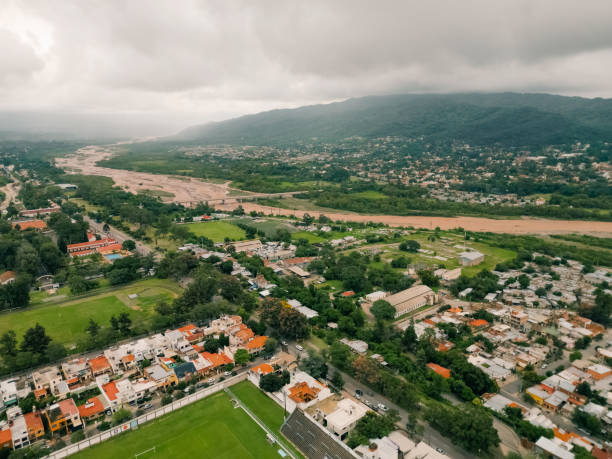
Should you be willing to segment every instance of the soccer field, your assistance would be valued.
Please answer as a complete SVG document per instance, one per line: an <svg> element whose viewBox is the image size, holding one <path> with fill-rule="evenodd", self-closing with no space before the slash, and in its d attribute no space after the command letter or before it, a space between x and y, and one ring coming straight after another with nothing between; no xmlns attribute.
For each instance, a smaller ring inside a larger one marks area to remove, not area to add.
<svg viewBox="0 0 612 459"><path fill-rule="evenodd" d="M82 451L74 456L80 458L132 458L136 454L155 447L155 451L140 455L139 459L160 458L279 458L278 445L270 445L266 438L266 434L242 409L234 408L227 394L220 392L167 415L157 420L144 424L134 431L130 431L113 439Z"/></svg>
<svg viewBox="0 0 612 459"><path fill-rule="evenodd" d="M233 240L241 240L245 238L245 231L238 227L230 223L222 221L211 221L213 222L191 223L187 224L188 229L197 236L203 236L208 238L215 242L223 242L227 237Z"/></svg>
<svg viewBox="0 0 612 459"><path fill-rule="evenodd" d="M103 327L109 326L110 317L125 312L129 313L133 322L147 322L154 311L155 304L161 300L169 302L183 290L176 283L166 280L151 279L138 282L96 295L79 299L70 300L69 297L58 303L41 304L33 307L0 315L0 335L9 330L14 330L19 341L27 329L39 323L45 328L47 333L54 341L69 346L77 344L80 338L85 336L85 330L91 317ZM137 294L137 298L129 299L129 294Z"/></svg>

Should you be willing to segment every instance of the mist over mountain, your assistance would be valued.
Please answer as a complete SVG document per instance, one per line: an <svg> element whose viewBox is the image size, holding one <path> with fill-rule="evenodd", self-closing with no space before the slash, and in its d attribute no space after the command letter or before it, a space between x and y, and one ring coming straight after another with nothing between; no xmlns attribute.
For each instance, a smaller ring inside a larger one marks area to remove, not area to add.
<svg viewBox="0 0 612 459"><path fill-rule="evenodd" d="M498 144L506 146L530 146L556 144L577 141L612 140L612 99L569 97L544 94L496 93L464 93L458 94L434 94L374 96L350 99L342 102L263 112L224 121L189 127L173 138L178 141L206 144L245 144L254 145L317 141L332 141L354 136L368 137L401 136L408 137L425 136L434 140L457 140L475 144Z"/></svg>
<svg viewBox="0 0 612 459"><path fill-rule="evenodd" d="M153 115L147 114L77 113L46 111L0 111L0 140L86 140L94 142L109 142L138 137L149 137L173 134L185 125L185 121L178 123L166 116Z"/></svg>

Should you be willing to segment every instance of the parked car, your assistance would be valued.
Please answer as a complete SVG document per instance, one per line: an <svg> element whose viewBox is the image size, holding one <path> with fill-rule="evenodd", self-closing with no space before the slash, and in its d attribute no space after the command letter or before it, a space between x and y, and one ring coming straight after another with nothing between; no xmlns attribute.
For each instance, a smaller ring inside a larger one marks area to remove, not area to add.
<svg viewBox="0 0 612 459"><path fill-rule="evenodd" d="M288 342L284 340L280 343L284 346L288 346Z"/></svg>
<svg viewBox="0 0 612 459"><path fill-rule="evenodd" d="M295 346L298 351L303 351L304 349L301 345L297 344L295 345L297 346Z"/></svg>
<svg viewBox="0 0 612 459"><path fill-rule="evenodd" d="M443 454L446 452L443 449L438 447L437 449L436 447L436 451L441 454Z"/></svg>
<svg viewBox="0 0 612 459"><path fill-rule="evenodd" d="M144 411L145 410L148 410L154 407L153 406L151 403L148 403L143 406Z"/></svg>
<svg viewBox="0 0 612 459"><path fill-rule="evenodd" d="M388 407L385 405L381 403L379 403L378 406L379 409L385 412L388 411Z"/></svg>
<svg viewBox="0 0 612 459"><path fill-rule="evenodd" d="M212 384L211 385L215 383L215 378L211 378L207 380L208 384Z"/></svg>
<svg viewBox="0 0 612 459"><path fill-rule="evenodd" d="M230 371L225 371L224 374L224 376L228 377L232 375L232 372Z"/></svg>
<svg viewBox="0 0 612 459"><path fill-rule="evenodd" d="M363 391L359 389L356 389L355 391L355 395L360 397L363 396Z"/></svg>

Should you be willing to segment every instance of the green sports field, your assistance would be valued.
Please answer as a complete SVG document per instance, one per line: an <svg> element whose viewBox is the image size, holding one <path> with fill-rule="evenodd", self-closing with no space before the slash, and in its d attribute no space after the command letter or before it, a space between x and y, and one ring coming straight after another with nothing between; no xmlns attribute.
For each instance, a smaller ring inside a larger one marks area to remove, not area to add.
<svg viewBox="0 0 612 459"><path fill-rule="evenodd" d="M241 409L234 408L227 394L220 392L173 412L161 418L142 425L137 430L129 432L78 453L73 457L84 458L132 458L137 454L155 446L155 451L139 456L140 459L159 458L279 458L278 445L271 446L267 441L265 432ZM275 405L273 401L268 399L269 404Z"/></svg>
<svg viewBox="0 0 612 459"><path fill-rule="evenodd" d="M85 330L90 318L96 321L102 326L108 326L110 317L124 312L128 312L134 323L146 321L154 314L155 305L160 301L171 301L183 290L175 283L169 280L151 279L141 281L103 293L78 299L67 298L58 302L43 303L33 307L0 315L0 335L9 330L14 330L19 340L27 329L33 326L38 322L45 328L48 335L55 341L70 347L78 343L79 339L85 336ZM138 294L137 298L129 299L130 294Z"/></svg>
<svg viewBox="0 0 612 459"><path fill-rule="evenodd" d="M227 222L221 221L214 221L210 222L194 223L187 224L188 229L197 236L204 236L216 242L223 242L226 237L235 240L241 240L245 238L245 232L239 227Z"/></svg>

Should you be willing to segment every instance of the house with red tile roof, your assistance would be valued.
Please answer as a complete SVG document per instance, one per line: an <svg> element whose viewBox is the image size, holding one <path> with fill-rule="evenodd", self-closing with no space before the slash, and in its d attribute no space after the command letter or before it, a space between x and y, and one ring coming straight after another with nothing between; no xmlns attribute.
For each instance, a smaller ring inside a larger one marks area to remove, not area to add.
<svg viewBox="0 0 612 459"><path fill-rule="evenodd" d="M482 319L476 319L471 321L470 321L469 325L473 328L482 328L488 326L489 324L486 320Z"/></svg>
<svg viewBox="0 0 612 459"><path fill-rule="evenodd" d="M232 335L230 335L230 345L240 346L245 344L255 337L254 332L250 328L243 324L241 324L241 329Z"/></svg>
<svg viewBox="0 0 612 459"><path fill-rule="evenodd" d="M7 449L12 449L13 444L12 443L12 435L10 429L7 428L7 429L0 431L0 449L9 448Z"/></svg>
<svg viewBox="0 0 612 459"><path fill-rule="evenodd" d="M214 353L204 352L200 354L203 358L211 362L213 369L217 369L225 365L232 364L234 361L222 352Z"/></svg>
<svg viewBox="0 0 612 459"><path fill-rule="evenodd" d="M192 324L187 325L176 329L181 332L184 336L187 341L193 344L195 342L200 341L204 337L204 333L199 328Z"/></svg>
<svg viewBox="0 0 612 459"><path fill-rule="evenodd" d="M134 368L136 368L137 364L135 360L135 356L132 354L127 354L121 358L121 363L125 370L130 370Z"/></svg>
<svg viewBox="0 0 612 459"><path fill-rule="evenodd" d="M84 405L78 406L79 414L82 419L86 421L97 419L97 418L102 416L106 412L103 404L99 397L90 398Z"/></svg>
<svg viewBox="0 0 612 459"><path fill-rule="evenodd" d="M45 432L43 422L41 416L39 412L31 412L24 415L25 422L27 427L28 435L30 441L33 442L44 436Z"/></svg>
<svg viewBox="0 0 612 459"><path fill-rule="evenodd" d="M256 336L248 342L244 346L250 354L255 354L261 352L264 348L264 346L268 338L265 336Z"/></svg>
<svg viewBox="0 0 612 459"><path fill-rule="evenodd" d="M88 360L88 364L91 372L94 378L100 375L108 373L112 373L112 368L110 363L104 355L99 356Z"/></svg>
<svg viewBox="0 0 612 459"><path fill-rule="evenodd" d="M441 376L446 379L450 378L451 372L451 370L434 363L429 362L427 365L430 369Z"/></svg>
<svg viewBox="0 0 612 459"><path fill-rule="evenodd" d="M316 386L311 387L305 382L299 382L293 386L288 389L289 394L289 398L296 403L308 403L316 399L317 395L321 390Z"/></svg>
<svg viewBox="0 0 612 459"><path fill-rule="evenodd" d="M67 252L71 257L76 256L83 256L88 255L97 251L98 249L110 246L114 244L118 244L116 240L112 238L104 238L91 242L85 242L81 243L69 244L66 246ZM121 248L119 246L119 251Z"/></svg>

